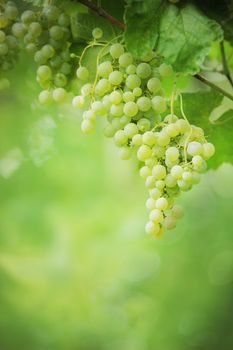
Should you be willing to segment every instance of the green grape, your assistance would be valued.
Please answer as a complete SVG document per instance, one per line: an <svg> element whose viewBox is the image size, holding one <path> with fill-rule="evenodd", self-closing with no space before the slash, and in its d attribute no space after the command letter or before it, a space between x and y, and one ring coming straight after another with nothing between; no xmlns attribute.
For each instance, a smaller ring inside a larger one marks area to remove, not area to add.
<svg viewBox="0 0 233 350"><path fill-rule="evenodd" d="M5 15L0 13L0 29L3 28L7 27L8 23L8 19Z"/></svg>
<svg viewBox="0 0 233 350"><path fill-rule="evenodd" d="M137 87L133 89L133 95L136 97L138 97L142 95L142 89L139 87Z"/></svg>
<svg viewBox="0 0 233 350"><path fill-rule="evenodd" d="M128 138L123 130L119 130L115 133L114 137L114 141L116 145L120 147L126 145L128 140Z"/></svg>
<svg viewBox="0 0 233 350"><path fill-rule="evenodd" d="M176 226L176 218L172 216L168 216L166 217L165 218L163 224L163 225L165 228L171 230L169 229L174 229Z"/></svg>
<svg viewBox="0 0 233 350"><path fill-rule="evenodd" d="M126 102L124 106L124 114L129 117L133 117L137 114L138 110L138 107L136 103L131 101L127 102Z"/></svg>
<svg viewBox="0 0 233 350"><path fill-rule="evenodd" d="M152 210L149 216L149 219L153 222L158 224L159 223L163 222L164 219L163 214L161 210L155 208L155 209Z"/></svg>
<svg viewBox="0 0 233 350"><path fill-rule="evenodd" d="M60 103L65 101L67 96L66 90L63 88L59 87L59 88L54 89L52 94L53 98L56 102L60 102Z"/></svg>
<svg viewBox="0 0 233 350"><path fill-rule="evenodd" d="M137 125L133 123L131 123L127 124L124 128L124 132L125 134L128 138L131 138L138 133L138 129Z"/></svg>
<svg viewBox="0 0 233 350"><path fill-rule="evenodd" d="M31 24L30 22L29 28L29 32L33 37L38 38L42 33L42 28L40 24L41 23L36 22L32 22Z"/></svg>
<svg viewBox="0 0 233 350"><path fill-rule="evenodd" d="M148 176L146 180L145 185L148 189L151 189L155 187L156 180L154 176Z"/></svg>
<svg viewBox="0 0 233 350"><path fill-rule="evenodd" d="M135 146L141 146L142 144L142 136L141 134L137 134L133 136L132 140L132 144Z"/></svg>
<svg viewBox="0 0 233 350"><path fill-rule="evenodd" d="M166 158L170 160L171 161L176 161L179 157L179 150L177 148L173 146L174 147L169 147L166 151Z"/></svg>
<svg viewBox="0 0 233 350"><path fill-rule="evenodd" d="M157 113L161 113L165 112L166 108L166 102L164 98L160 96L156 96L152 98L152 107Z"/></svg>
<svg viewBox="0 0 233 350"><path fill-rule="evenodd" d="M13 20L17 18L18 14L18 10L16 6L12 5L7 5L5 9L5 13L4 13L7 18L11 20Z"/></svg>
<svg viewBox="0 0 233 350"><path fill-rule="evenodd" d="M25 28L23 24L21 23L14 23L12 26L12 31L13 35L17 38L23 38L25 34Z"/></svg>
<svg viewBox="0 0 233 350"><path fill-rule="evenodd" d="M110 55L114 58L116 59L120 57L124 52L124 48L121 44L117 43L115 44L113 44L110 48Z"/></svg>
<svg viewBox="0 0 233 350"><path fill-rule="evenodd" d="M136 66L132 64L131 63L128 67L127 65L126 72L128 75L135 74L136 72Z"/></svg>
<svg viewBox="0 0 233 350"><path fill-rule="evenodd" d="M186 120L182 119L178 119L175 123L176 126L181 134L184 134L185 132L190 130L190 126Z"/></svg>
<svg viewBox="0 0 233 350"><path fill-rule="evenodd" d="M173 72L172 67L164 63L160 65L158 69L159 73L162 77L166 77L170 76Z"/></svg>
<svg viewBox="0 0 233 350"><path fill-rule="evenodd" d="M87 68L83 66L81 66L76 70L76 74L77 78L83 81L87 80L89 76L89 72Z"/></svg>
<svg viewBox="0 0 233 350"><path fill-rule="evenodd" d="M146 202L146 207L148 210L152 210L155 209L155 200L151 198L148 198Z"/></svg>
<svg viewBox="0 0 233 350"><path fill-rule="evenodd" d="M120 66L125 68L129 66L130 66L133 61L133 58L131 54L129 53L123 53L119 58L119 64Z"/></svg>
<svg viewBox="0 0 233 350"><path fill-rule="evenodd" d="M104 135L107 137L112 138L114 135L115 131L113 127L111 126L113 125L108 124L110 125L107 125L104 129Z"/></svg>
<svg viewBox="0 0 233 350"><path fill-rule="evenodd" d="M126 78L126 82L125 82L127 87L132 90L137 87L140 87L141 83L141 79L135 74L131 74Z"/></svg>
<svg viewBox="0 0 233 350"><path fill-rule="evenodd" d="M96 101L92 103L92 109L96 114L101 116L104 115L105 115L106 111L102 102L98 101Z"/></svg>
<svg viewBox="0 0 233 350"><path fill-rule="evenodd" d="M118 104L122 102L122 95L120 91L116 90L114 91L110 94L110 99L111 103L116 104Z"/></svg>
<svg viewBox="0 0 233 350"><path fill-rule="evenodd" d="M121 130L122 124L121 126L120 118L116 117L118 118L114 118L111 123L113 128L114 128L115 131L119 130L120 128Z"/></svg>
<svg viewBox="0 0 233 350"><path fill-rule="evenodd" d="M143 143L149 146L153 146L156 142L156 137L155 133L154 133L151 131L145 131L142 137L143 141Z"/></svg>
<svg viewBox="0 0 233 350"><path fill-rule="evenodd" d="M147 166L143 166L142 168L141 166L139 173L141 177L145 180L146 180L148 176L151 176L152 172L150 168Z"/></svg>
<svg viewBox="0 0 233 350"><path fill-rule="evenodd" d="M162 211L165 211L168 207L168 202L166 198L162 197L161 197L157 199L156 202L156 208Z"/></svg>
<svg viewBox="0 0 233 350"><path fill-rule="evenodd" d="M102 29L96 27L96 28L93 29L92 34L92 35L94 39L98 39L102 38L103 34L103 33Z"/></svg>
<svg viewBox="0 0 233 350"><path fill-rule="evenodd" d="M137 67L136 72L139 78L144 79L148 78L151 74L152 73L151 66L147 63L140 63Z"/></svg>
<svg viewBox="0 0 233 350"><path fill-rule="evenodd" d="M208 159L212 157L213 156L215 152L215 148L213 144L211 143L206 143L202 145L202 154L204 158L204 159Z"/></svg>
<svg viewBox="0 0 233 350"><path fill-rule="evenodd" d="M47 44L45 45L41 48L42 55L43 54L47 59L48 57L48 59L53 57L55 53L55 51L53 47L51 45Z"/></svg>
<svg viewBox="0 0 233 350"><path fill-rule="evenodd" d="M170 142L170 138L166 133L166 132L162 130L162 131L158 133L157 138L157 142L158 146L164 147L168 145Z"/></svg>
<svg viewBox="0 0 233 350"><path fill-rule="evenodd" d="M147 119L145 118L140 119L137 123L137 124L139 131L144 132L149 130L151 126L151 122Z"/></svg>
<svg viewBox="0 0 233 350"><path fill-rule="evenodd" d="M102 78L104 79L99 80L97 84L96 83L95 92L98 96L102 96L104 95L108 92L109 92L111 88L111 84L110 84L109 80L106 79L106 78Z"/></svg>
<svg viewBox="0 0 233 350"><path fill-rule="evenodd" d="M152 175L155 176L156 180L161 180L165 178L166 176L166 169L163 165L157 164L159 165L155 165L152 170Z"/></svg>
<svg viewBox="0 0 233 350"><path fill-rule="evenodd" d="M81 129L84 134L90 134L94 132L95 128L95 127L94 123L87 119L86 119L82 121L81 125Z"/></svg>
<svg viewBox="0 0 233 350"><path fill-rule="evenodd" d="M43 105L47 105L51 103L52 101L52 92L47 90L42 90L44 91L41 91L38 97L39 102Z"/></svg>
<svg viewBox="0 0 233 350"><path fill-rule="evenodd" d="M125 160L127 160L131 158L132 156L132 150L128 147L124 146L126 147L122 147L119 149L119 153L120 159Z"/></svg>
<svg viewBox="0 0 233 350"><path fill-rule="evenodd" d="M152 199L156 200L162 196L162 194L161 190L158 189L158 188L154 188L150 190L150 194L151 198L154 198Z"/></svg>
<svg viewBox="0 0 233 350"><path fill-rule="evenodd" d="M52 39L57 40L61 40L63 37L64 31L63 33L63 28L57 25L52 26L49 30L49 34Z"/></svg>
<svg viewBox="0 0 233 350"><path fill-rule="evenodd" d="M158 235L160 231L160 226L157 224L151 221L150 221L146 224L145 229L146 233L149 234L154 235Z"/></svg>
<svg viewBox="0 0 233 350"><path fill-rule="evenodd" d="M150 98L143 96L139 98L138 97L137 103L138 109L143 112L145 112L149 110L150 110L151 106L151 102Z"/></svg>
<svg viewBox="0 0 233 350"><path fill-rule="evenodd" d="M92 122L95 122L96 118L96 115L94 111L92 110L88 110L83 114L83 118L88 120Z"/></svg>
<svg viewBox="0 0 233 350"><path fill-rule="evenodd" d="M35 13L31 10L27 10L23 12L21 16L21 21L26 25L30 24L30 23L35 21L36 19Z"/></svg>
<svg viewBox="0 0 233 350"><path fill-rule="evenodd" d="M53 5L49 5L44 7L43 12L46 17L49 21L56 21L58 19L60 12L59 8Z"/></svg>
<svg viewBox="0 0 233 350"><path fill-rule="evenodd" d="M140 161L144 161L149 158L151 157L152 151L150 147L146 145L141 145L138 150L137 155L137 156Z"/></svg>
<svg viewBox="0 0 233 350"><path fill-rule="evenodd" d="M67 79L65 75L61 73L57 73L54 77L54 83L56 87L64 87L67 83Z"/></svg>
<svg viewBox="0 0 233 350"><path fill-rule="evenodd" d="M52 72L49 66L43 65L39 67L37 71L37 76L43 81L51 79L52 76Z"/></svg>
<svg viewBox="0 0 233 350"><path fill-rule="evenodd" d="M167 174L166 178L165 179L165 183L166 187L170 188L174 188L172 187L176 186L177 182L175 178L170 174Z"/></svg>
<svg viewBox="0 0 233 350"><path fill-rule="evenodd" d="M58 24L63 27L68 27L70 24L70 17L64 13L61 13L58 18Z"/></svg>
<svg viewBox="0 0 233 350"><path fill-rule="evenodd" d="M150 79L149 79L147 83L147 87L148 89L151 93L155 93L159 91L161 88L161 83L159 79L155 77L154 77Z"/></svg>
<svg viewBox="0 0 233 350"><path fill-rule="evenodd" d="M108 78L110 74L113 70L112 65L110 61L105 61L98 65L97 71L99 76L104 78Z"/></svg>
<svg viewBox="0 0 233 350"><path fill-rule="evenodd" d="M0 31L0 43L3 43L5 41L6 37L5 32L1 30Z"/></svg>
<svg viewBox="0 0 233 350"><path fill-rule="evenodd" d="M183 168L179 165L174 165L176 166L173 166L171 170L171 174L173 177L173 178L177 179L181 179L182 177L183 172Z"/></svg>
<svg viewBox="0 0 233 350"><path fill-rule="evenodd" d="M111 72L109 76L109 80L112 85L119 85L121 84L123 80L123 76L121 72L116 70L112 72Z"/></svg>
<svg viewBox="0 0 233 350"><path fill-rule="evenodd" d="M65 62L63 64L63 62L60 56L54 56L49 60L51 61L49 61L52 68L58 68L62 66ZM64 73L63 71L62 73Z"/></svg>
<svg viewBox="0 0 233 350"><path fill-rule="evenodd" d="M189 143L187 148L187 152L190 156L201 155L202 153L203 148L201 144L198 142L194 141Z"/></svg>
<svg viewBox="0 0 233 350"><path fill-rule="evenodd" d="M5 56L8 52L9 49L7 44L5 43L1 43L0 46L0 56Z"/></svg>
<svg viewBox="0 0 233 350"><path fill-rule="evenodd" d="M184 212L183 207L179 205L175 205L174 207L173 205L172 211L172 215L174 218L179 219L183 217L184 216Z"/></svg>
<svg viewBox="0 0 233 350"><path fill-rule="evenodd" d="M123 98L124 102L134 101L135 99L135 98L134 94L130 91L127 91L123 93Z"/></svg>
<svg viewBox="0 0 233 350"><path fill-rule="evenodd" d="M74 108L81 108L84 104L85 101L83 96L75 96L72 101L72 104Z"/></svg>
<svg viewBox="0 0 233 350"><path fill-rule="evenodd" d="M92 84L88 83L84 85L83 85L81 89L81 93L85 98L85 96L89 96L91 94L92 90Z"/></svg>
<svg viewBox="0 0 233 350"><path fill-rule="evenodd" d="M123 104L113 105L115 104L113 104L110 109L111 114L116 117L121 117L123 114Z"/></svg>

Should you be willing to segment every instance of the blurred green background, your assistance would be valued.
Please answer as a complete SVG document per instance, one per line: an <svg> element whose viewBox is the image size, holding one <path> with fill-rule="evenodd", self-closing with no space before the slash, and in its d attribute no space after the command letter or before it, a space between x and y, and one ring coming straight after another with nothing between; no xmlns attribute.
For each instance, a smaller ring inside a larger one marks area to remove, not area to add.
<svg viewBox="0 0 233 350"><path fill-rule="evenodd" d="M102 136L101 124L95 135L85 136L80 133L79 117L67 108L60 110L40 108L36 102L37 90L34 67L23 61L11 74L12 88L8 91L0 94L0 202L0 350L183 350L194 349L229 350L233 348L233 219L232 210L233 188L233 166L224 165L216 171L209 171L203 178L201 184L178 200L185 206L185 217L174 231L166 233L162 239L154 240L143 234L147 213L145 208L146 192L137 172L136 161L126 162L119 160L115 147Z"/></svg>

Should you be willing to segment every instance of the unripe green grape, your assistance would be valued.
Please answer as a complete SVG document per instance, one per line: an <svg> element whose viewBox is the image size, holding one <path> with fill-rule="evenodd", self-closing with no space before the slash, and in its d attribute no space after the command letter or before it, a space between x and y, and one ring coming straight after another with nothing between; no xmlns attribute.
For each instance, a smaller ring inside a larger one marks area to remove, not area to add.
<svg viewBox="0 0 233 350"><path fill-rule="evenodd" d="M29 31L32 36L36 38L37 38L41 35L42 31L42 27L41 27L40 23L36 22L31 22L33 23L30 23L29 27Z"/></svg>
<svg viewBox="0 0 233 350"><path fill-rule="evenodd" d="M126 145L128 140L127 136L126 136L124 131L122 130L120 130L116 132L114 136L114 141L116 145L120 147Z"/></svg>
<svg viewBox="0 0 233 350"><path fill-rule="evenodd" d="M89 76L89 72L87 68L83 66L81 66L76 70L76 74L77 78L83 81L87 80Z"/></svg>
<svg viewBox="0 0 233 350"><path fill-rule="evenodd" d="M21 16L21 21L25 24L27 25L30 24L30 23L35 21L36 17L35 13L31 10L27 10L23 12Z"/></svg>
<svg viewBox="0 0 233 350"><path fill-rule="evenodd" d="M142 137L143 143L149 146L153 146L156 142L156 138L155 134L151 131L148 131L144 133Z"/></svg>
<svg viewBox="0 0 233 350"><path fill-rule="evenodd" d="M49 105L52 101L53 95L52 97L52 92L48 90L44 90L42 91L41 91L38 97L39 102L43 105Z"/></svg>
<svg viewBox="0 0 233 350"><path fill-rule="evenodd" d="M202 146L199 142L193 141L191 143L190 141L187 147L187 153L192 156L199 155L203 154L202 153L202 149L203 150Z"/></svg>
<svg viewBox="0 0 233 350"><path fill-rule="evenodd" d="M94 39L98 39L102 38L103 34L103 33L102 29L101 29L97 27L93 29L92 34L92 35Z"/></svg>
<svg viewBox="0 0 233 350"><path fill-rule="evenodd" d="M170 168L171 170L171 168L179 163L179 159L174 160L172 161L167 158L165 158L165 166L166 164L167 168Z"/></svg>
<svg viewBox="0 0 233 350"><path fill-rule="evenodd" d="M105 115L106 111L102 102L100 101L95 101L94 103L93 101L91 108L92 106L92 109L96 114L100 116Z"/></svg>
<svg viewBox="0 0 233 350"><path fill-rule="evenodd" d="M113 128L114 128L115 131L121 129L122 125L121 126L120 118L117 117L113 119L111 123Z"/></svg>
<svg viewBox="0 0 233 350"><path fill-rule="evenodd" d="M52 75L52 72L49 66L44 65L40 66L37 70L37 75L40 79L41 80L43 81L51 79Z"/></svg>
<svg viewBox="0 0 233 350"><path fill-rule="evenodd" d="M58 18L58 24L61 26L68 27L70 24L70 17L64 13L61 13Z"/></svg>
<svg viewBox="0 0 233 350"><path fill-rule="evenodd" d="M173 138L177 136L179 133L179 129L177 125L173 123L169 124L164 127L164 130L166 133L167 134L171 137Z"/></svg>
<svg viewBox="0 0 233 350"><path fill-rule="evenodd" d="M49 5L44 7L43 12L46 17L49 21L56 21L58 19L60 12L59 8L53 5Z"/></svg>
<svg viewBox="0 0 233 350"><path fill-rule="evenodd" d="M30 43L26 45L26 51L30 54L35 54L36 50L37 50L37 46L33 43Z"/></svg>
<svg viewBox="0 0 233 350"><path fill-rule="evenodd" d="M157 146L153 146L152 151L154 156L158 158L163 158L165 154L165 149L163 147L159 146L155 145Z"/></svg>
<svg viewBox="0 0 233 350"><path fill-rule="evenodd" d="M142 135L138 134L137 134L133 136L132 141L132 145L137 146L141 146L142 144Z"/></svg>
<svg viewBox="0 0 233 350"><path fill-rule="evenodd" d="M115 105L113 104L110 109L111 114L115 116L116 117L121 117L123 114L123 104L121 103L117 105Z"/></svg>
<svg viewBox="0 0 233 350"><path fill-rule="evenodd" d="M120 159L125 160L127 160L131 158L132 156L132 150L128 147L122 147L119 149L119 153Z"/></svg>
<svg viewBox="0 0 233 350"><path fill-rule="evenodd" d="M162 191L164 189L165 185L165 181L163 180L157 180L156 183L156 188L157 188Z"/></svg>
<svg viewBox="0 0 233 350"><path fill-rule="evenodd" d="M135 74L130 74L126 79L125 83L128 88L132 90L137 87L140 87L141 83L141 79Z"/></svg>
<svg viewBox="0 0 233 350"><path fill-rule="evenodd" d="M62 27L58 26L59 25L56 25L52 26L49 30L49 34L52 39L57 40L61 40L63 37L63 31Z"/></svg>
<svg viewBox="0 0 233 350"><path fill-rule="evenodd" d="M192 184L193 184L193 177L191 172L189 171L184 171L182 175L182 179L186 182Z"/></svg>
<svg viewBox="0 0 233 350"><path fill-rule="evenodd" d="M180 180L177 180L177 183L179 187L182 191L188 191L190 190L192 185L191 184L187 182L182 179L178 179Z"/></svg>
<svg viewBox="0 0 233 350"><path fill-rule="evenodd" d="M110 74L113 70L112 65L110 61L105 61L98 65L97 72L99 76L104 78L108 78Z"/></svg>
<svg viewBox="0 0 233 350"><path fill-rule="evenodd" d="M57 73L54 78L54 82L55 86L60 87L64 87L67 83L67 79L65 75L61 73Z"/></svg>
<svg viewBox="0 0 233 350"><path fill-rule="evenodd" d="M143 112L144 112L148 111L151 107L151 102L150 98L146 97L147 96L143 96L137 99L137 105L139 110Z"/></svg>
<svg viewBox="0 0 233 350"><path fill-rule="evenodd" d="M81 108L84 104L85 101L83 96L75 96L72 100L72 104L74 108Z"/></svg>
<svg viewBox="0 0 233 350"><path fill-rule="evenodd" d="M81 93L85 98L85 96L89 96L91 94L92 90L92 84L88 83L84 85L83 85L81 89Z"/></svg>
<svg viewBox="0 0 233 350"><path fill-rule="evenodd" d="M159 91L161 88L161 83L159 79L155 77L154 77L150 79L149 79L147 83L147 87L148 89L151 93L155 93Z"/></svg>
<svg viewBox="0 0 233 350"><path fill-rule="evenodd" d="M54 48L51 45L47 44L45 45L41 48L41 51L46 58L52 58L54 56L55 52Z"/></svg>
<svg viewBox="0 0 233 350"><path fill-rule="evenodd" d="M147 166L143 166L142 168L141 166L139 173L141 177L142 177L145 181L147 177L152 175L152 173L151 169Z"/></svg>
<svg viewBox="0 0 233 350"><path fill-rule="evenodd" d="M114 91L110 94L110 99L111 103L116 104L118 104L122 102L122 93L120 91L116 90Z"/></svg>
<svg viewBox="0 0 233 350"><path fill-rule="evenodd" d="M175 123L175 124L177 127L180 133L183 134L188 131L189 131L191 127L190 126L188 122L186 120L182 119L178 119Z"/></svg>
<svg viewBox="0 0 233 350"><path fill-rule="evenodd" d="M153 157L153 151L152 153L152 157L150 158L145 161L145 165L150 166L148 167L152 168L158 163L156 159L156 158Z"/></svg>
<svg viewBox="0 0 233 350"><path fill-rule="evenodd" d="M111 108L111 103L109 95L105 95L102 100L102 102L107 112L108 110L109 112L110 106Z"/></svg>
<svg viewBox="0 0 233 350"><path fill-rule="evenodd" d="M1 43L0 46L0 56L4 56L8 53L8 49L9 49L7 44L4 42L5 43Z"/></svg>
<svg viewBox="0 0 233 350"><path fill-rule="evenodd" d="M132 64L130 64L126 69L126 73L129 75L137 73L136 72L136 66Z"/></svg>
<svg viewBox="0 0 233 350"><path fill-rule="evenodd" d="M122 73L120 71L114 70L116 71L111 72L109 76L109 80L112 85L120 85L122 83L123 77Z"/></svg>
<svg viewBox="0 0 233 350"><path fill-rule="evenodd" d="M137 67L136 72L139 78L144 79L148 78L151 74L152 73L151 66L147 63L140 63Z"/></svg>
<svg viewBox="0 0 233 350"><path fill-rule="evenodd" d="M135 98L134 94L130 91L127 91L123 93L123 98L124 102L134 101L135 99Z"/></svg>
<svg viewBox="0 0 233 350"><path fill-rule="evenodd" d="M138 107L136 103L131 101L127 102L126 102L123 109L124 110L124 114L129 117L133 117L137 114L138 110Z"/></svg>
<svg viewBox="0 0 233 350"><path fill-rule="evenodd" d="M157 199L156 202L156 208L162 211L165 211L168 207L168 202L166 198L165 197L161 197Z"/></svg>
<svg viewBox="0 0 233 350"><path fill-rule="evenodd" d="M51 58L50 61L49 61L52 68L57 68L61 67L62 63L62 60L60 56L55 56Z"/></svg>
<svg viewBox="0 0 233 350"><path fill-rule="evenodd" d="M156 200L162 196L162 191L157 188L154 188L149 191L151 198L154 198L152 199Z"/></svg>
<svg viewBox="0 0 233 350"><path fill-rule="evenodd" d="M160 65L158 69L159 73L162 77L166 77L170 76L173 72L172 68L171 66L166 64L167 63L164 63Z"/></svg>
<svg viewBox="0 0 233 350"><path fill-rule="evenodd" d="M158 209L153 209L150 214L149 217L149 219L155 223L161 223L164 219L162 211Z"/></svg>
<svg viewBox="0 0 233 350"><path fill-rule="evenodd" d="M213 144L211 143L205 143L204 145L203 143L202 150L202 154L205 160L206 158L207 160L213 156L215 152L215 148Z"/></svg>
<svg viewBox="0 0 233 350"><path fill-rule="evenodd" d="M156 180L161 180L165 178L166 176L166 169L163 165L157 164L159 165L155 165L152 170L152 175L155 176Z"/></svg>
<svg viewBox="0 0 233 350"><path fill-rule="evenodd" d="M13 35L17 38L23 38L25 34L25 28L23 24L21 23L14 23L12 26L11 30L12 30Z"/></svg>
<svg viewBox="0 0 233 350"><path fill-rule="evenodd" d="M145 229L146 233L148 234L155 235L159 234L160 230L160 226L157 224L151 221L150 221L146 224Z"/></svg>
<svg viewBox="0 0 233 350"><path fill-rule="evenodd" d="M139 131L144 132L149 130L151 126L151 124L150 120L146 119L147 118L144 118L140 119L137 123L137 124Z"/></svg>
<svg viewBox="0 0 233 350"><path fill-rule="evenodd" d="M83 115L83 119L86 119L90 121L91 122L95 122L96 118L96 115L94 111L92 110L89 110L85 111Z"/></svg>
<svg viewBox="0 0 233 350"><path fill-rule="evenodd" d="M124 127L131 122L130 121L131 118L128 117L124 115L121 117L120 118L120 122L122 126L123 127Z"/></svg>
<svg viewBox="0 0 233 350"><path fill-rule="evenodd" d="M60 87L55 89L54 88L52 95L53 95L53 99L57 102L64 102L67 96L67 93L65 89Z"/></svg>
<svg viewBox="0 0 233 350"><path fill-rule="evenodd" d="M174 114L169 114L164 118L164 122L167 123L175 123L178 119L178 117Z"/></svg>
<svg viewBox="0 0 233 350"><path fill-rule="evenodd" d="M192 163L195 170L200 171L202 171L204 160L200 155L195 155L192 159Z"/></svg>
<svg viewBox="0 0 233 350"><path fill-rule="evenodd" d="M164 98L160 96L156 96L152 98L152 107L157 113L161 113L165 112L167 105L166 107L166 102Z"/></svg>
<svg viewBox="0 0 233 350"><path fill-rule="evenodd" d="M133 89L133 95L136 97L138 97L142 95L142 89L139 87L137 87Z"/></svg>
<svg viewBox="0 0 233 350"><path fill-rule="evenodd" d="M89 134L93 133L95 128L95 124L89 120L88 119L84 119L81 124L81 129L84 134Z"/></svg>
<svg viewBox="0 0 233 350"><path fill-rule="evenodd" d="M131 54L129 53L123 53L119 58L119 64L120 66L125 68L131 65L133 61L133 58Z"/></svg>
<svg viewBox="0 0 233 350"><path fill-rule="evenodd" d="M127 124L124 128L125 135L129 138L131 138L138 133L138 129L137 125L133 123L128 123L130 124Z"/></svg>
<svg viewBox="0 0 233 350"><path fill-rule="evenodd" d="M152 198L148 198L146 202L146 207L148 210L152 210L155 209L155 200Z"/></svg>
<svg viewBox="0 0 233 350"><path fill-rule="evenodd" d="M96 95L101 96L102 96L109 92L111 88L111 84L110 84L109 80L108 80L105 78L99 80L95 87L95 91Z"/></svg>
<svg viewBox="0 0 233 350"><path fill-rule="evenodd" d="M148 62L152 60L152 59L156 57L156 53L155 52L151 50L150 52L146 53L147 54L143 56L142 59L144 62Z"/></svg>
<svg viewBox="0 0 233 350"><path fill-rule="evenodd" d="M174 205L172 209L172 216L176 218L177 219L181 219L184 215L184 211L182 206L178 205Z"/></svg>
<svg viewBox="0 0 233 350"><path fill-rule="evenodd" d="M171 171L171 175L176 179L181 179L182 177L183 172L183 168L179 165L176 165L172 167Z"/></svg>
<svg viewBox="0 0 233 350"><path fill-rule="evenodd" d="M71 66L69 63L66 62L62 63L62 64L60 68L60 72L66 75L69 75L71 72L72 67Z"/></svg>
<svg viewBox="0 0 233 350"><path fill-rule="evenodd" d="M12 20L16 19L18 15L18 11L17 7L12 4L13 5L7 5L5 8L5 9L4 13L7 18L11 20Z"/></svg>
<svg viewBox="0 0 233 350"><path fill-rule="evenodd" d="M155 187L156 180L154 176L150 175L152 176L148 176L146 179L145 186L149 189L151 189Z"/></svg>
<svg viewBox="0 0 233 350"><path fill-rule="evenodd" d="M71 60L71 56L69 50L66 50L62 51L60 55L63 61L68 62Z"/></svg>
<svg viewBox="0 0 233 350"><path fill-rule="evenodd" d="M169 216L165 217L163 224L164 227L169 230L172 229L174 229L176 226L176 219L172 216Z"/></svg>
<svg viewBox="0 0 233 350"><path fill-rule="evenodd" d="M141 145L138 150L137 154L137 158L141 161L145 161L147 159L151 157L152 151L150 147L146 145Z"/></svg>
<svg viewBox="0 0 233 350"><path fill-rule="evenodd" d="M107 138L108 137L112 138L114 135L115 131L113 127L111 126L113 125L108 124L110 125L107 125L104 129L104 134Z"/></svg>
<svg viewBox="0 0 233 350"><path fill-rule="evenodd" d="M119 58L124 52L124 48L121 44L117 43L115 44L113 44L110 48L110 55L114 58Z"/></svg>
<svg viewBox="0 0 233 350"><path fill-rule="evenodd" d="M166 132L162 130L162 131L158 133L157 140L157 141L158 146L164 147L168 145L170 142L170 138L166 133Z"/></svg>
<svg viewBox="0 0 233 350"><path fill-rule="evenodd" d="M166 187L170 188L174 188L172 187L176 186L177 182L175 178L170 174L167 174L166 178L165 179L165 183Z"/></svg>
<svg viewBox="0 0 233 350"><path fill-rule="evenodd" d="M167 157L170 161L174 161L178 159L179 157L179 150L175 147L170 147L166 150L165 155L166 153L166 159Z"/></svg>

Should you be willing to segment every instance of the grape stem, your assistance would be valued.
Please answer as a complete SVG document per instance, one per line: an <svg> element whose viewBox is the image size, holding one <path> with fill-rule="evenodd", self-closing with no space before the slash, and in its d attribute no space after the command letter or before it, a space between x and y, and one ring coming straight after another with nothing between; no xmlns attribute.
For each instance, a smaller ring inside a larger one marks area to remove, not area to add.
<svg viewBox="0 0 233 350"><path fill-rule="evenodd" d="M228 66L225 52L224 41L221 41L220 44L220 48L222 59L223 69L224 73L226 76L232 87L233 87L233 80L231 76L230 71Z"/></svg>
<svg viewBox="0 0 233 350"><path fill-rule="evenodd" d="M88 0L78 0L78 2L89 8L95 12L100 16L104 18L116 26L121 30L125 30L125 24L120 21L111 15L100 6L96 5L92 1ZM233 95L230 94L226 91L216 85L199 74L195 74L194 77L195 78L200 81L206 85L219 92L219 93L233 101Z"/></svg>
<svg viewBox="0 0 233 350"><path fill-rule="evenodd" d="M112 23L112 24L117 26L120 30L124 30L124 24L114 17L112 16L108 13L101 7L95 4L91 1L87 0L78 0L78 2L84 5L89 8L95 12L100 16L106 19Z"/></svg>

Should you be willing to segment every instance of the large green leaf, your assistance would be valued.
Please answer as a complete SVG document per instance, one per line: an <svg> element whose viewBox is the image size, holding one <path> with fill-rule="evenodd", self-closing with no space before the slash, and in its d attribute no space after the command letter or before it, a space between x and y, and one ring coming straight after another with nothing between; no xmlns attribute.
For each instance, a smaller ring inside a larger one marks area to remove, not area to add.
<svg viewBox="0 0 233 350"><path fill-rule="evenodd" d="M125 37L126 45L135 57L141 58L148 53L151 49L156 48L158 54L162 55L167 63L171 64L176 72L180 72L188 74L193 74L199 71L199 68L210 51L213 41L220 41L223 37L223 32L219 24L215 21L209 18L194 5L190 3L186 3L182 2L175 5L163 0L128 0L125 17L126 26Z"/></svg>
<svg viewBox="0 0 233 350"><path fill-rule="evenodd" d="M125 40L128 50L131 51L134 56L138 58L142 57L155 47L156 43L158 39L159 31L159 21L164 9L166 5L166 1L162 0L128 0L125 15L126 30L125 33Z"/></svg>
<svg viewBox="0 0 233 350"><path fill-rule="evenodd" d="M222 116L217 120L216 124L212 124L209 120L209 116L213 109L217 107L220 103L222 99L222 96L216 92L212 91L211 92L207 92L187 93L183 94L184 109L188 118L189 122L201 127L202 127L205 133L207 140L213 143L216 148L216 152L214 156L208 163L210 168L216 168L224 162L233 163L233 111L229 111Z"/></svg>

